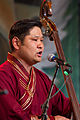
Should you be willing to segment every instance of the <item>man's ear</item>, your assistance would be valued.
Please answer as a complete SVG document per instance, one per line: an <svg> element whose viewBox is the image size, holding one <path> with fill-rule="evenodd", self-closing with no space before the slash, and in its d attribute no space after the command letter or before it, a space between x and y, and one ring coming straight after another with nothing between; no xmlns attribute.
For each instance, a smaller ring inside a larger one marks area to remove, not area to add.
<svg viewBox="0 0 80 120"><path fill-rule="evenodd" d="M18 37L14 36L12 40L12 43L14 47L14 49L18 50L20 48L21 44L21 42Z"/></svg>

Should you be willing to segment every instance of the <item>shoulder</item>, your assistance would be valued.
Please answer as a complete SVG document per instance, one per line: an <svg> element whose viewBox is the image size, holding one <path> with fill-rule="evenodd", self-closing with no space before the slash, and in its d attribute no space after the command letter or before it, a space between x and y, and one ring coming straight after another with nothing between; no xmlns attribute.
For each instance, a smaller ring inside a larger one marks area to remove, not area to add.
<svg viewBox="0 0 80 120"><path fill-rule="evenodd" d="M4 70L9 68L10 65L9 65L8 61L6 61L0 65L0 71Z"/></svg>
<svg viewBox="0 0 80 120"><path fill-rule="evenodd" d="M11 73L12 68L8 61L5 61L4 63L0 65L0 72L1 74L0 73L0 77L2 73L3 74L7 75L5 74L10 75Z"/></svg>
<svg viewBox="0 0 80 120"><path fill-rule="evenodd" d="M8 83L13 81L11 80L16 78L15 77L15 73L13 67L11 67L11 64L7 61L4 62L4 63L0 65L0 81L3 82L5 81L6 82ZM14 81L15 81L16 80L14 80Z"/></svg>
<svg viewBox="0 0 80 120"><path fill-rule="evenodd" d="M11 66L8 61L5 61L4 63L0 65L0 79L5 78L9 78L10 75L11 77L12 70Z"/></svg>
<svg viewBox="0 0 80 120"><path fill-rule="evenodd" d="M9 90L9 92L13 93L16 89L16 81L14 72L9 62L8 61L4 62L4 63L0 65L0 89L5 89Z"/></svg>

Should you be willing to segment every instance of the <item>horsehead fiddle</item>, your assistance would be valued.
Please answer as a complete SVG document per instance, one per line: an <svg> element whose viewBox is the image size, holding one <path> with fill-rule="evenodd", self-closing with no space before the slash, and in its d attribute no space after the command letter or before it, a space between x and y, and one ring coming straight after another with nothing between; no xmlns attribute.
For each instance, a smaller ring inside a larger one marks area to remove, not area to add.
<svg viewBox="0 0 80 120"><path fill-rule="evenodd" d="M58 33L58 32L57 28L54 22L47 17L51 17L52 15L52 10L51 8L52 4L51 0L43 0L41 4L40 11L40 20L42 24L42 25L45 29L45 32L48 37L49 37L50 41L54 41L54 42L56 49L59 59L61 59L65 61L66 63L66 58L65 58L61 43ZM75 91L73 85L71 78L72 77L69 77L64 74L64 70L66 69L66 66L61 66L62 74L63 72L64 81L66 82L66 86L69 98L71 102L72 109L73 115L73 119L76 120L80 120L80 110L79 103L77 99Z"/></svg>

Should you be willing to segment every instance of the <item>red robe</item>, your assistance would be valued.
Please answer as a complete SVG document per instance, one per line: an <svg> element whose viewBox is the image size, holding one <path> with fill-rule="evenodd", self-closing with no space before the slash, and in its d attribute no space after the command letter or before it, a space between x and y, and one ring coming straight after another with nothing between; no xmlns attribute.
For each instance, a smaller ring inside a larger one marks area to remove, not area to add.
<svg viewBox="0 0 80 120"><path fill-rule="evenodd" d="M0 95L0 120L30 120L32 114L33 115L41 115L42 111L41 109L41 105L44 103L47 98L50 89L51 83L51 81L46 74L42 72L34 67L33 67L31 72L31 76L30 77L28 73L25 69L21 63L13 56L9 52L7 59L7 61L0 66L0 90L4 90L6 89L8 90L8 94L6 94ZM56 95L51 99L50 100L49 104L49 108L47 112L48 115L60 115L67 116L69 113L70 115L70 103L69 99L64 96L64 95L60 90L57 95ZM59 89L57 88L55 84L52 93L52 95Z"/></svg>

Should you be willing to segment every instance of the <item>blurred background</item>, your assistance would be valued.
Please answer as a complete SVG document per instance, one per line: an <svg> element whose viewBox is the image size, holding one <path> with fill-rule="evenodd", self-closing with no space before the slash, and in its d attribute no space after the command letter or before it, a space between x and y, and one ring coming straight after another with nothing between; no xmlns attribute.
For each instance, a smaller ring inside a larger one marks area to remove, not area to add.
<svg viewBox="0 0 80 120"><path fill-rule="evenodd" d="M79 53L80 49L80 10L80 0L52 0L52 5L53 15L51 18L52 21L54 21L57 27L64 52L67 62L72 65L73 69L71 76L76 93L77 97L80 103L80 92L79 94L80 88L80 77L79 73L80 69L80 63L79 65L80 55ZM39 16L41 1L42 0L0 0L0 64L2 64L7 58L7 54L9 50L9 43L8 36L9 30L12 24L17 20L23 19L26 18L30 18L35 16ZM52 42L46 37L45 36L44 43L45 47L41 63L35 65L35 67L39 68L40 69L44 72L52 79L54 74L55 68L55 63L50 63L47 59L48 54L52 54L53 53L57 55L53 40ZM58 72L58 73L55 80L55 84L60 88L62 85L64 81L61 69ZM67 91L65 85L62 90L65 95L68 96Z"/></svg>

